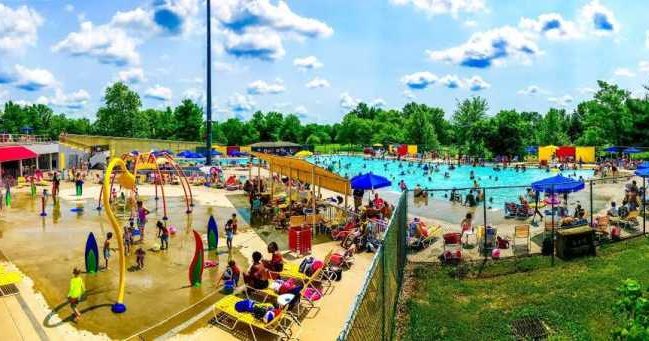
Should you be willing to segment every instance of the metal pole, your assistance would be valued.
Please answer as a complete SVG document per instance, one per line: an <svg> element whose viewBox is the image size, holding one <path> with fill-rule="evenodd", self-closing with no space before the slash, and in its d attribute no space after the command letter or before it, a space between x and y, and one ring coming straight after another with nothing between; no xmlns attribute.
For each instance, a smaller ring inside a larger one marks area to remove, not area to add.
<svg viewBox="0 0 649 341"><path fill-rule="evenodd" d="M644 176L643 179L643 193L642 198L643 218L643 234L646 234L646 209L645 205L646 199L646 181Z"/></svg>
<svg viewBox="0 0 649 341"><path fill-rule="evenodd" d="M487 251L487 213L486 198L487 198L486 194L486 190L487 189L483 188L483 210L484 230L484 250L485 256L484 254L485 259L487 258L487 254L486 249Z"/></svg>
<svg viewBox="0 0 649 341"><path fill-rule="evenodd" d="M552 224L551 245L551 252L552 256L551 261L551 265L554 266L555 260L555 254L554 256L555 250L555 219L554 204L555 200L551 197L551 205ZM551 195L552 196L556 195L555 191L554 190L554 185L552 185L551 191Z"/></svg>
<svg viewBox="0 0 649 341"><path fill-rule="evenodd" d="M212 157L211 153L212 149L212 114L211 73L211 5L211 1L207 0L207 58L206 62L207 70L207 81L206 104L206 116L207 114L206 122L206 150L207 148L206 165L212 165Z"/></svg>
<svg viewBox="0 0 649 341"><path fill-rule="evenodd" d="M592 227L593 221L593 180L588 181L590 182L590 221Z"/></svg>

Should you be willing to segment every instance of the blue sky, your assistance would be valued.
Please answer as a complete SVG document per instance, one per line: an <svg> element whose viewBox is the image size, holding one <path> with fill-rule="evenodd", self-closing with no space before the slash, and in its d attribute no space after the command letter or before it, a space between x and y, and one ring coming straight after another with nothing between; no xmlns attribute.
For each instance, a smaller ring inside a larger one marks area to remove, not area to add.
<svg viewBox="0 0 649 341"><path fill-rule="evenodd" d="M583 0L578 1L468 0L388 0L328 1L214 0L212 6L213 48L213 101L216 120L234 117L248 118L254 110L293 112L310 122L334 122L359 101L388 108L399 107L412 100L444 108L450 116L457 100L477 95L487 97L492 113L501 109L547 111L551 106L572 109L577 102L590 97L598 79L613 81L640 95L649 71L649 22L645 21L649 5L641 1ZM174 105L186 97L204 103L206 6L203 0L89 1L34 1L0 0L0 103L10 100L26 103L46 103L71 116L93 118L106 86L121 78L140 93L147 108Z"/></svg>

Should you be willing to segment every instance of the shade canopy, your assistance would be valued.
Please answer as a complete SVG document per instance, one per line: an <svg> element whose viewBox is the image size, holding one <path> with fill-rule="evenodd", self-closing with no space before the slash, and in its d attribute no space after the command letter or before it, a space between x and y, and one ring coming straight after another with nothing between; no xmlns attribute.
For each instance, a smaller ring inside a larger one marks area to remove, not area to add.
<svg viewBox="0 0 649 341"><path fill-rule="evenodd" d="M392 183L386 178L382 176L376 175L370 172L370 173L359 175L352 178L350 182L352 189L357 189L370 190L382 188L391 186Z"/></svg>
<svg viewBox="0 0 649 341"><path fill-rule="evenodd" d="M628 154L632 154L641 153L642 151L636 148L632 147L631 147L623 150L623 153Z"/></svg>
<svg viewBox="0 0 649 341"><path fill-rule="evenodd" d="M172 154L174 153L169 150L155 150L151 152L151 154L157 157L158 157L166 155L174 155Z"/></svg>
<svg viewBox="0 0 649 341"><path fill-rule="evenodd" d="M244 152L238 151L234 150L236 151L231 151L229 152L229 156L239 157L243 156L247 156L248 154Z"/></svg>
<svg viewBox="0 0 649 341"><path fill-rule="evenodd" d="M303 150L298 152L293 156L298 157L308 157L313 155L314 154L310 151L306 150Z"/></svg>
<svg viewBox="0 0 649 341"><path fill-rule="evenodd" d="M8 147L4 147L0 148L0 162L17 161L17 160L30 159L38 157L38 155L31 150L21 146L10 146Z"/></svg>
<svg viewBox="0 0 649 341"><path fill-rule="evenodd" d="M530 154L534 154L538 152L538 147L534 146L529 146L525 148L525 151Z"/></svg>
<svg viewBox="0 0 649 341"><path fill-rule="evenodd" d="M203 158L203 156L199 154L188 150L185 150L177 154L178 157L185 158Z"/></svg>
<svg viewBox="0 0 649 341"><path fill-rule="evenodd" d="M613 153L619 152L623 150L625 148L616 146L612 146L605 149L604 149L606 152Z"/></svg>
<svg viewBox="0 0 649 341"><path fill-rule="evenodd" d="M637 165L637 169L649 169L649 162L645 161L646 162L643 162Z"/></svg>
<svg viewBox="0 0 649 341"><path fill-rule="evenodd" d="M554 193L564 193L575 192L581 190L585 188L585 184L583 182L558 174L556 176L537 181L532 183L532 187L535 191L539 192Z"/></svg>
<svg viewBox="0 0 649 341"><path fill-rule="evenodd" d="M211 153L212 156L218 156L223 154L221 153L220 152L216 150L212 150ZM206 150L204 153L203 151L203 156L207 156L208 152Z"/></svg>
<svg viewBox="0 0 649 341"><path fill-rule="evenodd" d="M639 176L645 178L649 177L649 168L644 168L640 169L637 169L634 174L637 176Z"/></svg>

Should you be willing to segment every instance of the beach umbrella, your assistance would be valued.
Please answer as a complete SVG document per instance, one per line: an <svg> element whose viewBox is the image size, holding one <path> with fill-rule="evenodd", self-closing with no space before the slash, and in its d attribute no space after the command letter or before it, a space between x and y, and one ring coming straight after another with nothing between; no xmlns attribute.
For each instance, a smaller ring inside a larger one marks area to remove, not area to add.
<svg viewBox="0 0 649 341"><path fill-rule="evenodd" d="M178 157L185 158L203 158L203 156L197 153L187 150L186 150L177 154Z"/></svg>
<svg viewBox="0 0 649 341"><path fill-rule="evenodd" d="M537 153L538 149L536 146L530 146L526 147L525 151L529 154L533 154Z"/></svg>
<svg viewBox="0 0 649 341"><path fill-rule="evenodd" d="M623 153L628 154L632 154L641 153L642 151L636 148L632 147L631 147L623 150Z"/></svg>
<svg viewBox="0 0 649 341"><path fill-rule="evenodd" d="M605 149L603 149L607 152L611 153L615 153L620 151L624 148L616 146L612 146Z"/></svg>
<svg viewBox="0 0 649 341"><path fill-rule="evenodd" d="M391 186L392 183L386 178L382 176L374 174L370 172L371 173L363 174L359 175L352 178L350 182L352 189L372 190Z"/></svg>
<svg viewBox="0 0 649 341"><path fill-rule="evenodd" d="M211 153L212 156L218 156L223 154L221 153L216 150L212 150ZM208 152L206 150L204 153L203 151L203 156L207 156Z"/></svg>
<svg viewBox="0 0 649 341"><path fill-rule="evenodd" d="M303 150L298 152L293 156L300 158L308 157L313 155L314 154L310 151L306 150Z"/></svg>
<svg viewBox="0 0 649 341"><path fill-rule="evenodd" d="M165 155L173 155L173 152L172 152L168 150L154 150L150 153L153 155L157 157L159 157Z"/></svg>
<svg viewBox="0 0 649 341"><path fill-rule="evenodd" d="M649 169L649 162L645 161L646 162L643 162L637 165L637 169L639 170L642 169Z"/></svg>
<svg viewBox="0 0 649 341"><path fill-rule="evenodd" d="M560 193L566 193L575 192L581 190L585 188L585 184L583 182L558 174L558 175L537 181L532 183L531 185L534 190L538 192L553 193L551 194Z"/></svg>

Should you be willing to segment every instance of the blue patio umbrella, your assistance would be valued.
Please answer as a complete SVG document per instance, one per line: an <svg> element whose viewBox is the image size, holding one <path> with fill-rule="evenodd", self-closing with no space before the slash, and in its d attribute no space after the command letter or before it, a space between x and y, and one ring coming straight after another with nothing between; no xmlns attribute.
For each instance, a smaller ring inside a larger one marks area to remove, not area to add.
<svg viewBox="0 0 649 341"><path fill-rule="evenodd" d="M359 175L352 178L350 182L352 189L372 190L391 186L392 183L386 178L382 176L376 175L370 172L370 173Z"/></svg>
<svg viewBox="0 0 649 341"><path fill-rule="evenodd" d="M197 153L187 150L186 150L177 154L178 157L185 158L202 158L203 156Z"/></svg>
<svg viewBox="0 0 649 341"><path fill-rule="evenodd" d="M575 192L581 190L585 188L585 184L583 182L558 174L558 175L548 178L537 181L532 183L531 185L534 190L538 192L553 193L566 193Z"/></svg>
<svg viewBox="0 0 649 341"><path fill-rule="evenodd" d="M216 150L212 150L211 153L212 156L218 156L223 154L221 153ZM208 152L206 151L202 153L204 154L202 155L207 156Z"/></svg>
<svg viewBox="0 0 649 341"><path fill-rule="evenodd" d="M632 147L631 147L623 150L623 153L628 154L632 154L641 153L642 151L636 148Z"/></svg>
<svg viewBox="0 0 649 341"><path fill-rule="evenodd" d="M638 167L634 174L638 176L642 177L643 181L642 192L642 199L643 203L642 205L643 213L643 217L647 216L646 215L646 182L646 178L649 177L649 162L642 163L648 166L643 168ZM646 219L643 218L643 233L646 232Z"/></svg>
<svg viewBox="0 0 649 341"><path fill-rule="evenodd" d="M637 165L637 168L638 170L643 169L649 169L649 163L648 161L644 161L646 162L643 162Z"/></svg>
<svg viewBox="0 0 649 341"><path fill-rule="evenodd" d="M637 176L644 178L649 177L649 167L645 168L640 168L638 167L634 174Z"/></svg>
<svg viewBox="0 0 649 341"><path fill-rule="evenodd" d="M538 149L536 146L529 146L525 148L525 150L528 154L532 154L537 153Z"/></svg>
<svg viewBox="0 0 649 341"><path fill-rule="evenodd" d="M619 152L623 150L625 148L616 146L612 146L605 149L604 149L606 152L613 153Z"/></svg>

